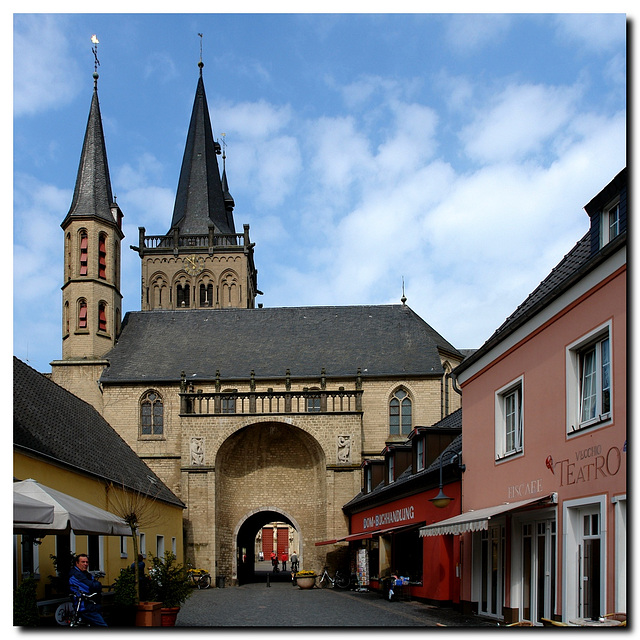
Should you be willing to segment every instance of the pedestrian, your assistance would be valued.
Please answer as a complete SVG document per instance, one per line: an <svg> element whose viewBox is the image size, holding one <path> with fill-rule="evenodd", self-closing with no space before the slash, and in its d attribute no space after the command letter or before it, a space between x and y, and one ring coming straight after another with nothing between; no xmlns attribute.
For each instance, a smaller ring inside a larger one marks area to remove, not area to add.
<svg viewBox="0 0 640 640"><path fill-rule="evenodd" d="M138 554L138 562L137 562L139 577L141 579L145 578L144 577L145 566L144 557L142 554ZM136 565L134 561L130 566L132 570L134 570Z"/></svg>
<svg viewBox="0 0 640 640"><path fill-rule="evenodd" d="M285 551L283 551L281 555L282 569L284 571L286 571L286 566L288 559L288 553Z"/></svg>
<svg viewBox="0 0 640 640"><path fill-rule="evenodd" d="M291 568L292 572L297 573L298 571L299 565L299 561L298 557L297 552L298 551L294 550L291 556Z"/></svg>
<svg viewBox="0 0 640 640"><path fill-rule="evenodd" d="M275 573L279 572L278 565L278 559L276 551L274 549L271 554L271 560L274 574Z"/></svg>
<svg viewBox="0 0 640 640"><path fill-rule="evenodd" d="M102 589L101 583L92 576L88 571L89 561L87 554L80 553L76 556L74 565L71 569L69 575L69 588L74 597L74 603L75 605L80 594L97 594L96 598L100 597ZM94 625L99 626L107 626L100 612L101 608L101 604L84 600L80 604L79 611L84 619Z"/></svg>

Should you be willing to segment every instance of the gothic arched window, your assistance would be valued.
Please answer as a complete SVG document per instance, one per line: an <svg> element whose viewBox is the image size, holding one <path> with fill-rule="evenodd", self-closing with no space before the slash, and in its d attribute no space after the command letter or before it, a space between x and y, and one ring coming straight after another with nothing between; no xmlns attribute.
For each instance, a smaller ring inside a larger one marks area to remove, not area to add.
<svg viewBox="0 0 640 640"><path fill-rule="evenodd" d="M98 330L105 332L107 331L107 306L105 302L101 301L98 307Z"/></svg>
<svg viewBox="0 0 640 640"><path fill-rule="evenodd" d="M213 283L206 284L202 283L200 285L200 307L209 307L213 306Z"/></svg>
<svg viewBox="0 0 640 640"><path fill-rule="evenodd" d="M163 435L164 420L163 409L163 402L161 397L155 390L150 390L145 393L141 400L140 406L141 426L141 435Z"/></svg>
<svg viewBox="0 0 640 640"><path fill-rule="evenodd" d="M407 435L411 432L412 426L412 405L411 400L406 390L400 388L395 391L389 403L389 431L390 435Z"/></svg>
<svg viewBox="0 0 640 640"><path fill-rule="evenodd" d="M179 308L190 307L190 288L189 284L183 284L185 285L178 284L176 290L176 307Z"/></svg>
<svg viewBox="0 0 640 640"><path fill-rule="evenodd" d="M79 237L80 242L79 245L79 259L80 263L79 265L80 269L79 272L81 276L86 276L88 273L88 233L84 230L80 232Z"/></svg>
<svg viewBox="0 0 640 640"><path fill-rule="evenodd" d="M77 323L78 329L87 329L88 325L87 322L87 318L88 310L87 303L85 299L80 299L78 302L78 312Z"/></svg>
<svg viewBox="0 0 640 640"><path fill-rule="evenodd" d="M98 276L102 279L106 279L106 240L107 236L102 232L99 237L98 262Z"/></svg>

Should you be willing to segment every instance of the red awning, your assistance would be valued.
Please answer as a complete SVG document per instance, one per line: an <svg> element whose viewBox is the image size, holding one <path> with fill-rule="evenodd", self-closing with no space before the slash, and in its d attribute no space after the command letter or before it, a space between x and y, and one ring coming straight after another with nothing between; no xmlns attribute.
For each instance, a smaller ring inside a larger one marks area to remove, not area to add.
<svg viewBox="0 0 640 640"><path fill-rule="evenodd" d="M423 526L426 522L422 521L421 522L407 525L400 525L382 530L372 532L372 535L387 535L393 533L398 533L403 531L407 531L415 528Z"/></svg>
<svg viewBox="0 0 640 640"><path fill-rule="evenodd" d="M375 534L371 532L366 532L368 533L364 533L352 534L343 539L346 541L355 541L365 539L370 539Z"/></svg>
<svg viewBox="0 0 640 640"><path fill-rule="evenodd" d="M321 546L326 545L333 544L341 540L343 540L343 538L341 539L333 539L317 542L316 541L315 546Z"/></svg>

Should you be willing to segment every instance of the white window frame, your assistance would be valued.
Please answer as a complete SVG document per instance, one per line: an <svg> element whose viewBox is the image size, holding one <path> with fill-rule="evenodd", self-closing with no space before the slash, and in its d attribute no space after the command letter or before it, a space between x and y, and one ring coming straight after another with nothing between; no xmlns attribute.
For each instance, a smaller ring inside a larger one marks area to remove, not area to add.
<svg viewBox="0 0 640 640"><path fill-rule="evenodd" d="M164 555L165 551L165 542L164 535L157 535L156 538L156 556L162 559Z"/></svg>
<svg viewBox="0 0 640 640"><path fill-rule="evenodd" d="M524 376L520 376L495 392L495 461L500 461L523 455L524 451ZM516 401L515 412L517 423L515 427L512 446L507 445L507 424L510 405L508 400L515 396Z"/></svg>
<svg viewBox="0 0 640 640"><path fill-rule="evenodd" d="M146 552L147 554L146 545L146 535L144 532L140 532L139 537L139 553L143 555L146 559Z"/></svg>
<svg viewBox="0 0 640 640"><path fill-rule="evenodd" d="M395 453L391 452L388 456L387 463L387 484L392 484L395 480Z"/></svg>
<svg viewBox="0 0 640 640"><path fill-rule="evenodd" d="M171 540L171 550L174 555L177 555L177 541L176 537L172 537Z"/></svg>
<svg viewBox="0 0 640 640"><path fill-rule="evenodd" d="M417 438L416 445L416 472L419 472L425 469L425 437L421 435Z"/></svg>
<svg viewBox="0 0 640 640"><path fill-rule="evenodd" d="M570 435L582 432L586 429L611 424L613 420L613 354L612 325L610 321L583 336L571 344L566 349L566 434ZM582 421L583 389L583 379L584 373L582 365L585 353L590 352L595 345L595 369L593 373L595 384L595 409L594 416ZM601 344L608 339L609 358L608 367L609 411L603 412L602 400L603 396L602 353Z"/></svg>
<svg viewBox="0 0 640 640"><path fill-rule="evenodd" d="M126 558L128 557L127 544L127 536L120 536L120 557L122 558Z"/></svg>
<svg viewBox="0 0 640 640"><path fill-rule="evenodd" d="M600 219L600 246L601 248L620 234L620 199L618 197L603 209ZM613 212L615 215L615 233L612 233L611 216Z"/></svg>

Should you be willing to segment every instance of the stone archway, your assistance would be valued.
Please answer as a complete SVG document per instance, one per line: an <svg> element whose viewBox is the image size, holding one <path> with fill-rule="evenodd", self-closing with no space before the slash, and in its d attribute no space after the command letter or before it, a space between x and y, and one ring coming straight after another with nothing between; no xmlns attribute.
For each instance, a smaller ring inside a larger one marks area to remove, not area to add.
<svg viewBox="0 0 640 640"><path fill-rule="evenodd" d="M306 547L309 556L312 542L326 530L327 507L326 470L325 455L320 445L310 434L299 428L283 422L264 422L248 426L232 434L221 446L216 457L216 547L217 573L230 577L233 582L239 581L238 551L239 541L247 548L252 548L253 544L246 544L259 529L259 525L277 519L291 523L299 532L300 546Z"/></svg>
<svg viewBox="0 0 640 640"><path fill-rule="evenodd" d="M296 520L276 507L267 507L263 509L253 511L243 518L234 531L234 539L236 543L236 551L234 558L233 574L237 576L238 584L255 581L254 569L255 563L255 537L260 529L271 522L284 522L294 527L300 533L300 526ZM246 559L241 558L245 549L246 551Z"/></svg>

